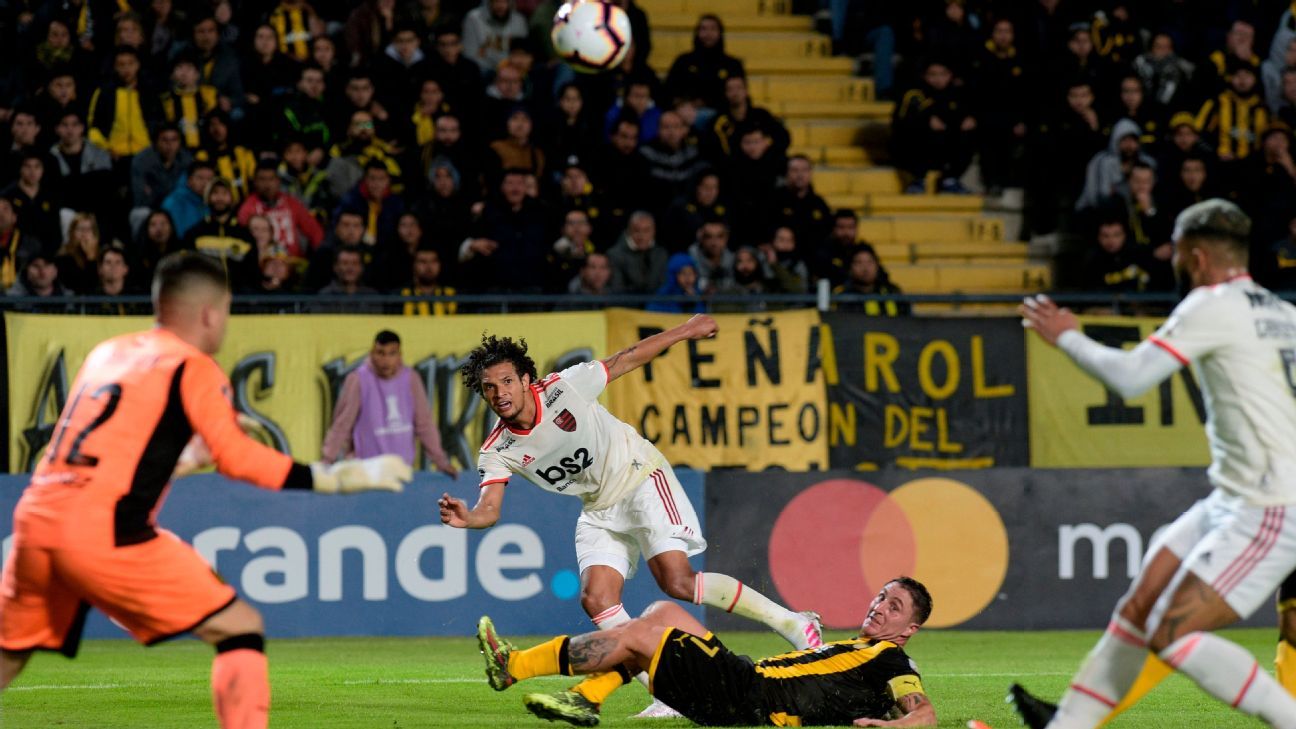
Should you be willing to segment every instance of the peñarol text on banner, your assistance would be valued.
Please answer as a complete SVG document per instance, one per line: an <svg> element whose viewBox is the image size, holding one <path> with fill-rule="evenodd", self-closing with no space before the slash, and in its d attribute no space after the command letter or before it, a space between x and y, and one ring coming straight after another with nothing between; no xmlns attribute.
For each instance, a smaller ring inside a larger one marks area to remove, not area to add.
<svg viewBox="0 0 1296 729"><path fill-rule="evenodd" d="M826 334L825 370L828 378L831 467L867 471L889 468L967 469L1027 465L1028 454L1024 354L1021 328L1016 319L985 319L887 318L835 312L824 315Z"/></svg>
<svg viewBox="0 0 1296 729"><path fill-rule="evenodd" d="M1027 346L1032 467L1122 467L1205 466L1211 462L1204 429L1205 407L1200 390L1191 368L1184 368L1143 395L1126 401L1080 370L1066 355L1032 335ZM1086 335L1108 346L1130 348L1153 332L1164 320L1156 318L1081 317L1081 327Z"/></svg>
<svg viewBox="0 0 1296 729"><path fill-rule="evenodd" d="M716 338L679 343L649 364L617 380L609 388L609 410L655 444L672 464L702 469L730 467L760 470L771 467L798 470L826 468L828 462L825 379L821 362L819 315L815 310L716 315L719 328ZM683 322L682 316L621 309L606 311L608 351L616 352L646 337Z"/></svg>
<svg viewBox="0 0 1296 729"><path fill-rule="evenodd" d="M224 346L216 358L230 378L235 408L259 421L259 439L306 462L318 458L323 438L331 422L333 405L347 375L366 358L377 332L388 328L400 335L404 363L413 368L426 387L446 452L463 468L474 469L482 437L494 425L495 417L478 395L465 391L457 370L484 333L526 338L540 375L605 355L603 314L595 312L509 315L467 315L448 317L263 315L232 316ZM81 317L6 313L5 320L8 346L10 471L30 471L46 445L82 361L96 344L118 334L147 329L154 324L148 317Z"/></svg>

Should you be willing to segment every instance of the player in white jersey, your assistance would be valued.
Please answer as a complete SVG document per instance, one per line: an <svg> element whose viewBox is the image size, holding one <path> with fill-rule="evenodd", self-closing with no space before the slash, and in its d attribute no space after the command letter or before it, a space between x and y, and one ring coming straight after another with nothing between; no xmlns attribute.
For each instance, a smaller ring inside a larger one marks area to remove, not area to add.
<svg viewBox="0 0 1296 729"><path fill-rule="evenodd" d="M676 342L712 337L718 329L714 318L699 314L680 325L647 338L604 360L580 364L539 380L524 341L485 336L461 369L466 387L480 394L501 420L486 439L479 454L480 495L474 508L446 493L440 501L441 522L458 528L487 528L499 519L506 483L515 474L548 491L580 497L584 503L575 534L583 608L600 629L611 629L632 619L620 602L624 580L634 575L641 555L664 593L674 598L715 607L765 623L799 650L823 644L817 616L790 611L726 574L694 572L687 557L703 552L707 545L693 508L671 468L659 451L627 424L614 417L596 400L608 383L652 360Z"/></svg>
<svg viewBox="0 0 1296 729"><path fill-rule="evenodd" d="M1207 414L1206 431L1213 461L1207 472L1214 491L1183 514L1151 544L1143 570L1117 606L1106 632L1087 658L1051 717L1038 717L1029 723L1062 729L1098 727L1132 687L1150 652L1225 703L1283 729L1296 728L1296 702L1244 649L1210 632L1250 616L1296 567L1296 309L1253 282L1247 274L1250 219L1234 204L1216 198L1187 208L1175 221L1175 273L1194 287L1155 334L1129 351L1105 347L1080 333L1075 315L1042 296L1027 300L1021 310L1025 324L1109 388L1127 398L1141 394L1185 366L1193 366L1202 389Z"/></svg>

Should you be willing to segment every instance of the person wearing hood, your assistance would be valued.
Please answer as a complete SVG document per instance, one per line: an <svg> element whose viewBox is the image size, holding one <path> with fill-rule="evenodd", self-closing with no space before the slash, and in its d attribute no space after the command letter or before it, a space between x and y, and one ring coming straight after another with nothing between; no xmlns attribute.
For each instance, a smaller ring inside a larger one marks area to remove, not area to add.
<svg viewBox="0 0 1296 729"><path fill-rule="evenodd" d="M612 289L619 293L650 293L657 289L665 278L668 256L666 250L656 245L656 224L652 214L645 211L635 211L629 216L625 232L608 253L612 271Z"/></svg>
<svg viewBox="0 0 1296 729"><path fill-rule="evenodd" d="M710 220L703 223L697 233L697 241L689 248L688 253L693 259L699 280L698 285L699 290L707 294L722 290L731 283L733 272L734 254L728 247L730 235L729 226L721 221Z"/></svg>
<svg viewBox="0 0 1296 729"><path fill-rule="evenodd" d="M1143 151L1140 141L1141 131L1136 123L1127 119L1122 119L1114 125L1107 150L1096 154L1090 161L1086 170L1084 187L1075 205L1077 211L1094 208L1109 196L1126 194L1128 190L1127 183L1128 175L1136 162L1141 162L1152 168L1156 169L1156 161Z"/></svg>
<svg viewBox="0 0 1296 729"><path fill-rule="evenodd" d="M1290 107L1293 100L1285 97L1283 76L1285 71L1296 67L1296 34L1291 34L1286 47L1281 49L1272 48L1268 59L1263 62L1261 69L1261 77L1263 84L1266 104L1270 111L1276 115L1284 106Z"/></svg>
<svg viewBox="0 0 1296 729"><path fill-rule="evenodd" d="M203 198L209 213L187 232L185 246L220 260L234 291L239 292L251 290L259 279L259 254L247 229L238 223L232 186L227 179L216 177L208 185Z"/></svg>
<svg viewBox="0 0 1296 729"><path fill-rule="evenodd" d="M461 176L455 164L446 157L436 157L431 163L428 175L428 189L412 207L430 243L441 253L442 264L450 274L455 272L457 261L457 247L465 238L472 224L471 201L461 192Z"/></svg>
<svg viewBox="0 0 1296 729"><path fill-rule="evenodd" d="M697 265L692 255L685 253L677 253L670 256L667 262L665 281L655 292L659 297L676 296L694 296L695 302L663 300L654 301L645 306L648 311L671 313L703 313L705 308L698 285L698 276Z"/></svg>
<svg viewBox="0 0 1296 729"><path fill-rule="evenodd" d="M477 64L484 76L488 75L507 59L510 46L515 39L522 39L527 36L528 30L525 18L515 10L512 0L483 0L480 6L467 13L463 23L463 54Z"/></svg>
<svg viewBox="0 0 1296 729"><path fill-rule="evenodd" d="M746 75L742 62L725 52L723 24L718 16L709 13L701 16L695 28L692 50L682 54L675 59L668 73L666 84L672 98L701 98L708 108L725 109L724 82L730 77Z"/></svg>

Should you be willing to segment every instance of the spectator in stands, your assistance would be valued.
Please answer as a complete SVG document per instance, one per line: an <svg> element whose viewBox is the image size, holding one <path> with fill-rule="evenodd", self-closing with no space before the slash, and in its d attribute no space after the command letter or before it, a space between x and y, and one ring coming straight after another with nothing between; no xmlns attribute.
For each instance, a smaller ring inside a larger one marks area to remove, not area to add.
<svg viewBox="0 0 1296 729"><path fill-rule="evenodd" d="M833 289L834 295L849 294L887 296L894 296L902 293L901 289L890 280L889 273L881 263L874 248L870 244L861 242L855 248L850 255L845 282ZM907 316L910 312L910 305L906 302L888 299L854 302L840 302L835 305L838 310L861 312L870 316Z"/></svg>
<svg viewBox="0 0 1296 729"><path fill-rule="evenodd" d="M765 294L777 291L777 285L767 264L760 253L753 246L740 246L734 254L733 269L727 283L714 293L731 296L744 296L750 298L749 302L717 303L713 306L715 311L763 311L767 306L763 300Z"/></svg>
<svg viewBox="0 0 1296 729"><path fill-rule="evenodd" d="M260 281L254 291L258 295L279 295L296 293L298 287L299 269L293 265L292 260L287 255L280 252L273 252L266 256L262 257L260 265L261 275ZM263 218L258 216L253 218L250 222L255 229L258 220L265 221L265 226L270 224Z"/></svg>
<svg viewBox="0 0 1296 729"><path fill-rule="evenodd" d="M394 178L399 178L400 167L390 155L391 147L376 136L374 117L368 111L357 111L352 114L344 141L332 148L326 170L329 194L339 200L362 180L365 168L370 160L380 160Z"/></svg>
<svg viewBox="0 0 1296 729"><path fill-rule="evenodd" d="M400 144L408 149L418 148L430 145L435 139L435 123L437 118L453 110L446 98L445 93L440 81L429 77L422 80L419 84L413 106L413 112L400 139ZM392 102L395 108L400 109L408 104L408 99L397 99Z"/></svg>
<svg viewBox="0 0 1296 729"><path fill-rule="evenodd" d="M79 114L70 110L58 121L56 129L58 142L48 150L53 165L49 171L61 191L61 203L72 209L92 212L106 220L112 215L118 215L121 209L115 205L111 195L105 195L103 191L112 189L112 160L108 152L85 139L85 125Z"/></svg>
<svg viewBox="0 0 1296 729"><path fill-rule="evenodd" d="M12 203L8 198L0 197L0 290L6 291L15 285L22 270L22 262L38 251L43 250L44 246L38 237L21 230L18 223L18 217Z"/></svg>
<svg viewBox="0 0 1296 729"><path fill-rule="evenodd" d="M1214 148L1219 159L1224 163L1244 159L1257 149L1260 136L1268 123L1268 112L1256 87L1256 71L1249 65L1239 65L1230 72L1226 88L1213 98L1206 101L1197 115L1198 124Z"/></svg>
<svg viewBox="0 0 1296 729"><path fill-rule="evenodd" d="M1068 36L1065 47L1056 57L1051 69L1044 74L1044 79L1059 79L1070 82L1072 88L1076 82L1086 82L1091 89L1105 88L1108 71L1103 61L1095 52L1090 23L1082 21L1073 23L1067 29ZM1057 52L1051 47L1048 52L1051 56Z"/></svg>
<svg viewBox="0 0 1296 729"><path fill-rule="evenodd" d="M650 186L644 191L650 209L663 212L669 204L685 193L690 183L705 163L697 144L689 141L687 129L680 115L672 110L661 114L657 138L639 147L639 153L645 159Z"/></svg>
<svg viewBox="0 0 1296 729"><path fill-rule="evenodd" d="M608 110L604 118L604 136L609 139L617 121L623 118L630 118L639 124L639 144L645 144L658 137L658 128L662 112L653 101L651 83L645 76L631 76L626 82L620 95Z"/></svg>
<svg viewBox="0 0 1296 729"><path fill-rule="evenodd" d="M1164 110L1146 101L1143 85L1139 78L1131 73L1122 77L1119 82L1119 102L1113 116L1134 121L1140 131L1140 143L1150 150L1155 150L1160 140L1165 121Z"/></svg>
<svg viewBox="0 0 1296 729"><path fill-rule="evenodd" d="M323 241L324 233L319 223L314 219L301 201L290 195L281 192L276 162L271 159L259 161L253 180L253 193L244 200L238 210L238 224L246 226L248 218L254 215L263 215L270 219L274 228L276 242L283 252L291 257L305 259Z"/></svg>
<svg viewBox="0 0 1296 729"><path fill-rule="evenodd" d="M666 277L667 262L669 255L666 250L656 245L656 221L651 213L639 209L629 216L626 229L618 241L607 253L612 271L611 288L618 293L641 294L651 293L659 288Z"/></svg>
<svg viewBox="0 0 1296 729"><path fill-rule="evenodd" d="M134 285L142 289L151 285L152 273L160 260L168 254L183 249L184 245L177 235L170 215L164 210L155 210L147 214L139 227L134 248Z"/></svg>
<svg viewBox="0 0 1296 729"><path fill-rule="evenodd" d="M684 301L654 300L645 308L650 311L673 313L701 313L706 310L701 291L698 286L698 276L697 265L693 256L687 253L677 253L670 256L667 262L665 281L655 292L659 297L678 296L693 297L692 301Z"/></svg>
<svg viewBox="0 0 1296 729"><path fill-rule="evenodd" d="M125 249L115 243L103 248L100 252L96 267L96 283L90 293L99 296L124 296L135 295L140 292L130 285L130 268ZM119 307L117 313L134 313Z"/></svg>
<svg viewBox="0 0 1296 729"><path fill-rule="evenodd" d="M277 169L282 191L302 201L316 218L322 217L334 207L329 188L326 173L311 162L311 155L305 143L299 139L289 139L282 148L282 160Z"/></svg>
<svg viewBox="0 0 1296 729"><path fill-rule="evenodd" d="M1254 53L1255 28L1251 23L1240 19L1234 21L1225 38L1225 47L1210 54L1208 58L1211 74L1203 74L1203 79L1207 85L1203 86L1203 94L1210 96L1217 94L1231 86L1234 73L1239 69L1249 69L1253 82L1260 75L1261 59Z"/></svg>
<svg viewBox="0 0 1296 729"><path fill-rule="evenodd" d="M237 53L230 45L221 39L219 23L211 14L201 15L193 21L191 41L186 50L190 50L194 53L202 78L202 83L212 85L223 98L230 100L228 112L243 105L243 87L240 75L240 63Z"/></svg>
<svg viewBox="0 0 1296 729"><path fill-rule="evenodd" d="M725 53L724 27L718 15L708 13L700 17L694 31L693 49L677 57L670 68L666 82L667 90L672 98L700 98L707 107L718 110L725 108L725 94L724 85L727 78L746 76L742 61Z"/></svg>
<svg viewBox="0 0 1296 729"><path fill-rule="evenodd" d="M599 223L602 207L595 189L579 159L569 158L564 167L559 181L557 206L558 210L567 211L578 210L584 213L589 224L593 227ZM608 238L617 233L609 232Z"/></svg>
<svg viewBox="0 0 1296 729"><path fill-rule="evenodd" d="M557 101L546 134L548 141L547 154L550 159L560 162L574 158L579 161L588 163L592 158L599 141L595 131L596 127L590 123L588 113L585 107L584 95L577 84L569 83L561 88L557 95Z"/></svg>
<svg viewBox="0 0 1296 729"><path fill-rule="evenodd" d="M402 296L413 297L427 297L454 296L457 290L442 283L442 265L440 256L435 248L425 247L419 249L413 254L412 277L412 284L398 290ZM403 304L403 314L407 316L443 316L457 314L457 304L452 301L408 301Z"/></svg>
<svg viewBox="0 0 1296 729"><path fill-rule="evenodd" d="M592 251L583 261L578 273L570 279L565 290L567 294L601 298L609 296L612 292L611 283L612 272L610 260L606 254Z"/></svg>
<svg viewBox="0 0 1296 729"><path fill-rule="evenodd" d="M496 70L508 56L509 49L514 42L526 38L527 26L525 18L513 8L513 0L482 0L481 5L468 12L464 19L462 40L464 55L477 64L484 76Z"/></svg>
<svg viewBox="0 0 1296 729"><path fill-rule="evenodd" d="M481 104L481 120L484 126L478 131L489 139L499 138L507 133L506 125L509 117L515 109L527 103L524 74L520 68L510 63L503 63L496 72L492 83L486 88L486 92Z"/></svg>
<svg viewBox="0 0 1296 729"><path fill-rule="evenodd" d="M365 458L385 454L396 454L411 465L415 464L415 440L421 445L427 457L443 473L454 479L459 473L444 452L426 391L417 372L402 363L400 338L393 332L384 329L377 334L368 357L345 378L334 407L333 420L322 446L322 457L325 462L334 462L343 458Z"/></svg>
<svg viewBox="0 0 1296 729"><path fill-rule="evenodd" d="M641 191L647 186L648 174L646 161L637 153L639 124L629 119L621 119L616 125L609 144L602 149L591 170L591 176L607 209L600 226L602 231L617 231L623 227L629 213L640 204Z"/></svg>
<svg viewBox="0 0 1296 729"><path fill-rule="evenodd" d="M176 186L163 202L161 208L169 214L174 225L177 235L182 238L188 233L189 229L199 222L208 212L203 200L208 186L216 176L211 162L204 160L195 160L190 164L187 175L183 183Z"/></svg>
<svg viewBox="0 0 1296 729"><path fill-rule="evenodd" d="M546 255L549 249L547 216L542 203L526 195L527 173L522 170L506 170L500 183L498 196L486 203L472 232L459 248L459 258L466 281L478 292L541 293L547 280L545 273Z"/></svg>
<svg viewBox="0 0 1296 729"><path fill-rule="evenodd" d="M549 269L554 280L552 287L554 291L562 291L569 288L577 272L583 267L589 256L597 250L591 238L592 226L587 213L580 209L570 209L564 214L561 235L554 243L547 257Z"/></svg>
<svg viewBox="0 0 1296 729"><path fill-rule="evenodd" d="M459 172L451 162L444 158L438 158L432 162L430 189L416 205L414 211L419 217L422 228L429 242L441 252L443 264L453 271L458 258L457 250L468 233L472 222L471 201L462 192L460 186L461 179Z"/></svg>
<svg viewBox="0 0 1296 729"><path fill-rule="evenodd" d="M431 74L440 81L452 105L469 119L475 121L479 108L483 85L481 68L472 60L464 56L464 44L458 28L451 25L441 29L435 38L436 55L431 61Z"/></svg>
<svg viewBox="0 0 1296 729"><path fill-rule="evenodd" d="M8 296L23 297L69 297L73 294L61 284L57 265L52 255L35 249L20 266L21 273L13 286L6 292Z"/></svg>
<svg viewBox="0 0 1296 729"><path fill-rule="evenodd" d="M229 116L223 111L217 110L208 114L203 121L203 147L195 153L195 159L210 161L217 175L229 181L237 202L242 201L248 194L253 176L257 167L257 159L250 149L234 141L231 136L231 122Z"/></svg>
<svg viewBox="0 0 1296 729"><path fill-rule="evenodd" d="M142 64L139 52L132 47L120 46L113 51L113 77L95 90L89 103L88 122L91 141L110 152L123 179L130 168L132 158L147 149L151 143L150 130L161 117L156 96L141 88L140 79Z"/></svg>
<svg viewBox="0 0 1296 729"><path fill-rule="evenodd" d="M994 23L990 37L975 57L977 91L974 97L980 130L979 138L981 180L991 197L1001 193L1003 188L1020 184L1020 165L1028 128L1026 122L1031 79L1027 71L1027 63L1016 47L1014 24L1007 18L999 18Z"/></svg>
<svg viewBox="0 0 1296 729"><path fill-rule="evenodd" d="M848 0L828 0L831 26L832 48L834 54L856 55L871 50L873 57L873 76L876 99L891 99L894 81L894 57L896 45L895 32L891 25L891 10L880 3L872 2L859 3ZM854 19L859 21L854 27L849 26L848 21Z"/></svg>
<svg viewBox="0 0 1296 729"><path fill-rule="evenodd" d="M281 147L291 141L297 141L305 146L311 166L322 167L326 162L333 138L326 112L326 96L328 89L323 70L313 65L305 65L301 67L295 90L286 96L281 113L275 117L275 140Z"/></svg>
<svg viewBox="0 0 1296 729"><path fill-rule="evenodd" d="M1274 110L1274 118L1290 127L1296 127L1296 65L1281 72L1281 94L1277 106Z"/></svg>
<svg viewBox="0 0 1296 729"><path fill-rule="evenodd" d="M54 143L56 137L55 130L60 120L69 112L78 114L84 122L85 106L82 99L78 98L76 79L71 68L61 65L53 70L44 87L44 93L32 100L30 109L43 133L37 139L37 147Z"/></svg>
<svg viewBox="0 0 1296 729"><path fill-rule="evenodd" d="M933 55L941 57L953 73L960 78L966 78L971 69L973 53L977 43L977 30L982 20L960 0L945 0L928 4L929 12L919 16L927 52Z"/></svg>
<svg viewBox="0 0 1296 729"><path fill-rule="evenodd" d="M813 168L809 159L803 155L796 155L788 159L783 187L777 191L772 201L770 218L772 227L787 227L792 231L795 240L821 240L827 235L831 226L831 211L824 199L813 190Z"/></svg>
<svg viewBox="0 0 1296 729"><path fill-rule="evenodd" d="M762 246L761 251L770 273L776 285L776 290L782 293L804 293L808 291L810 279L809 268L798 246L798 239L794 230L786 226L779 226L773 233L769 244Z"/></svg>
<svg viewBox="0 0 1296 729"><path fill-rule="evenodd" d="M10 131L11 145L4 157L4 161L0 171L4 176L1 186L16 178L21 165L23 156L26 152L37 150L42 128L37 118L30 108L20 108L14 112L10 122Z"/></svg>
<svg viewBox="0 0 1296 729"><path fill-rule="evenodd" d="M1246 182L1236 185L1239 196L1251 213L1253 222L1253 241L1261 243L1278 238L1284 233L1286 221L1296 215L1296 163L1293 163L1291 129L1282 124L1276 123L1269 126L1262 135L1260 151L1240 164L1239 175Z"/></svg>
<svg viewBox="0 0 1296 729"><path fill-rule="evenodd" d="M364 175L361 181L340 200L339 208L363 211L365 216L363 244L375 250L384 250L395 242L397 224L404 211L404 200L393 193L391 176L386 165L377 159L371 159L365 166Z"/></svg>
<svg viewBox="0 0 1296 729"><path fill-rule="evenodd" d="M1189 157L1199 157L1212 167L1217 163L1213 149L1202 140L1194 115L1187 112L1178 112L1172 116L1167 126L1169 131L1166 140L1161 146L1162 151L1158 160L1158 169L1178 170L1183 160Z"/></svg>
<svg viewBox="0 0 1296 729"><path fill-rule="evenodd" d="M1128 193L1127 179L1133 166L1140 162L1155 169L1156 161L1143 150L1140 140L1140 131L1136 123L1127 119L1123 119L1114 124L1107 150L1096 154L1090 161L1086 169L1084 187L1076 204L1077 211L1097 207L1107 196L1124 195Z"/></svg>
<svg viewBox="0 0 1296 729"><path fill-rule="evenodd" d="M1194 65L1176 54L1173 36L1168 32L1157 32L1153 37L1148 51L1140 55L1134 60L1132 68L1142 83L1146 94L1150 100L1164 108L1173 108L1190 90L1190 84L1194 70Z"/></svg>
<svg viewBox="0 0 1296 729"><path fill-rule="evenodd" d="M160 95L160 104L164 120L180 128L185 147L193 152L201 146L200 119L218 108L221 100L215 87L208 84L202 84L196 57L187 53L177 56L173 61L170 87Z"/></svg>
<svg viewBox="0 0 1296 729"><path fill-rule="evenodd" d="M530 112L523 106L519 105L507 116L505 137L491 142L490 147L496 158L495 170L514 169L524 170L539 177L544 175L546 160L544 151L533 142L534 126ZM491 177L498 181L498 172Z"/></svg>
<svg viewBox="0 0 1296 729"><path fill-rule="evenodd" d="M374 125L373 137L387 142L395 138L391 128L393 121L391 113L377 98L375 84L371 72L364 68L356 68L351 70L345 85L342 99L331 105L331 116L329 122L331 136L336 139L345 138L357 112L364 112L369 115Z"/></svg>
<svg viewBox="0 0 1296 729"><path fill-rule="evenodd" d="M1190 205L1218 196L1209 174L1206 159L1200 156L1192 155L1184 158L1180 164L1178 174L1169 185L1162 186L1161 193L1162 200L1158 205L1170 219L1176 218L1179 213Z"/></svg>
<svg viewBox="0 0 1296 729"><path fill-rule="evenodd" d="M1148 284L1149 290L1174 290L1174 276L1170 261L1174 250L1171 238L1174 220L1168 211L1158 207L1156 191L1157 179L1155 169L1143 162L1136 162L1130 170L1125 193L1114 197L1109 206L1122 214L1128 239L1140 250L1145 262L1144 267L1150 278Z"/></svg>
<svg viewBox="0 0 1296 729"><path fill-rule="evenodd" d="M184 150L178 129L172 125L159 126L154 143L151 147L136 155L131 165L133 207L145 211L159 208L167 196L182 180L192 161L192 157L188 151ZM135 214L136 219L142 219L143 214Z"/></svg>
<svg viewBox="0 0 1296 729"><path fill-rule="evenodd" d="M256 286L260 272L260 254L247 229L238 222L233 188L227 179L216 177L207 187L204 199L209 213L186 233L185 247L196 250L221 261L228 277L233 291L241 293L252 289Z"/></svg>
<svg viewBox="0 0 1296 729"><path fill-rule="evenodd" d="M1279 108L1284 105L1282 73L1285 69L1296 68L1296 34L1292 34L1286 48L1272 48L1268 59L1263 62L1261 69L1261 76L1265 101L1270 111L1276 114Z"/></svg>
<svg viewBox="0 0 1296 729"><path fill-rule="evenodd" d="M279 109L278 100L291 92L301 77L298 62L281 52L275 29L266 23L255 28L252 34L252 53L241 58L241 79L244 91L244 115L245 127L253 132L270 132Z"/></svg>
<svg viewBox="0 0 1296 729"><path fill-rule="evenodd" d="M1085 263L1085 285L1089 290L1111 293L1123 293L1144 291L1152 279L1146 269L1147 261L1145 253L1129 243L1124 223L1119 218L1110 218L1101 221L1097 227L1097 244L1091 248Z"/></svg>
<svg viewBox="0 0 1296 729"><path fill-rule="evenodd" d="M60 283L74 293L90 293L94 289L98 278L96 267L101 251L99 226L94 216L87 213L75 213L67 228L67 234L54 260L59 272Z"/></svg>
<svg viewBox="0 0 1296 729"><path fill-rule="evenodd" d="M786 158L774 149L772 140L763 128L753 125L740 131L740 147L728 162L725 188L730 194L733 207L732 230L738 243L745 244L756 241L765 231L779 178L787 171Z"/></svg>
<svg viewBox="0 0 1296 729"><path fill-rule="evenodd" d="M392 39L398 27L397 0L365 0L356 5L347 18L343 32L344 45L350 50L348 65L352 67L367 66L378 60L382 51Z"/></svg>
<svg viewBox="0 0 1296 729"><path fill-rule="evenodd" d="M46 178L46 155L34 149L26 149L22 154L17 180L0 191L1 196L9 199L18 215L20 227L43 240L61 241L62 224L60 220L61 199L55 183Z"/></svg>
<svg viewBox="0 0 1296 729"><path fill-rule="evenodd" d="M939 173L939 191L960 194L969 193L959 180L970 164L974 150L972 135L977 126L977 121L954 83L953 73L945 63L934 59L925 64L921 84L906 93L896 108L893 124L893 139L898 166L913 178L906 189L906 193L919 194L926 192L925 179L929 170Z"/></svg>
<svg viewBox="0 0 1296 729"><path fill-rule="evenodd" d="M754 126L762 128L771 139L776 154L785 154L790 143L790 136L781 121L767 110L752 104L749 94L747 80L744 76L734 76L724 79L723 86L725 105L720 107L713 126L714 137L721 155L732 155L738 150L742 130Z"/></svg>
<svg viewBox="0 0 1296 729"><path fill-rule="evenodd" d="M721 178L717 172L709 168L703 168L694 178L688 196L675 201L667 211L664 224L663 242L668 251L677 252L685 250L697 239L697 231L705 220L718 220L729 223L728 208L721 199Z"/></svg>
<svg viewBox="0 0 1296 729"><path fill-rule="evenodd" d="M813 273L815 279L828 279L834 286L845 282L850 256L859 245L859 220L855 211L848 209L840 209L834 212L831 230L826 240L817 248L813 257Z"/></svg>
<svg viewBox="0 0 1296 729"><path fill-rule="evenodd" d="M329 284L319 290L319 294L333 296L348 296L377 294L376 290L364 284L365 274L365 266L361 250L354 246L345 246L337 250L333 263L333 279ZM349 306L345 311L357 310Z"/></svg>
<svg viewBox="0 0 1296 729"><path fill-rule="evenodd" d="M471 203L482 199L484 191L484 184L481 161L477 149L469 139L463 139L461 120L458 115L450 113L437 118L435 125L435 140L431 147L424 150L423 154L428 162L428 176L430 180L434 172L433 161L440 161L452 166L458 176L456 185L465 200Z"/></svg>
<svg viewBox="0 0 1296 729"><path fill-rule="evenodd" d="M692 257L698 278L698 289L703 293L708 295L724 289L730 285L733 273L734 253L729 249L730 231L728 224L717 221L707 221L698 229L696 242L690 247L688 253Z"/></svg>
<svg viewBox="0 0 1296 729"><path fill-rule="evenodd" d="M317 290L328 284L334 274L333 270L338 252L346 248L352 248L360 253L366 272L372 273L370 264L375 260L374 249L363 244L366 214L362 209L344 207L337 209L332 218L333 227L325 241L311 256L306 285L308 290Z"/></svg>
<svg viewBox="0 0 1296 729"><path fill-rule="evenodd" d="M1272 290L1283 291L1291 291L1296 290L1296 216L1288 221L1287 234L1270 245L1268 255L1273 259L1272 266L1274 273L1270 281L1261 283Z"/></svg>
<svg viewBox="0 0 1296 729"><path fill-rule="evenodd" d="M1130 13L1130 3L1123 0L1117 0L1094 12L1091 27L1091 35L1094 41L1095 52L1109 67L1121 69L1127 68L1142 50L1143 39L1139 28L1132 21Z"/></svg>

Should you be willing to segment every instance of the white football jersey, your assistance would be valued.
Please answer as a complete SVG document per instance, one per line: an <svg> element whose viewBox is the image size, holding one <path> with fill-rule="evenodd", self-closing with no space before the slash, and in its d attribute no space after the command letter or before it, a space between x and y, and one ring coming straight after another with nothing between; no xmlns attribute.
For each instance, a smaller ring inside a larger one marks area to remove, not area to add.
<svg viewBox="0 0 1296 729"><path fill-rule="evenodd" d="M1213 461L1207 475L1214 486L1258 506L1274 506L1296 503L1296 308L1252 281L1249 276L1240 276L1218 285L1196 288L1179 304L1150 340L1177 358L1184 366L1192 363L1202 391L1207 416L1206 432Z"/></svg>
<svg viewBox="0 0 1296 729"><path fill-rule="evenodd" d="M486 439L479 453L478 467L482 486L507 481L512 474L520 475L545 490L581 497L587 510L602 509L613 505L627 497L659 467L666 465L664 457L629 425L617 419L596 400L608 383L608 370L600 360L577 365L548 376L531 386L537 413L537 422L529 431L512 430L501 421Z"/></svg>

